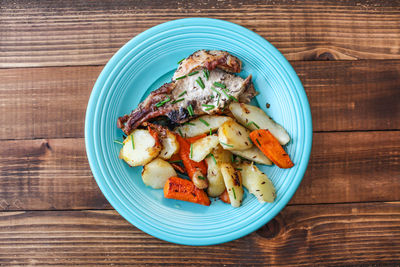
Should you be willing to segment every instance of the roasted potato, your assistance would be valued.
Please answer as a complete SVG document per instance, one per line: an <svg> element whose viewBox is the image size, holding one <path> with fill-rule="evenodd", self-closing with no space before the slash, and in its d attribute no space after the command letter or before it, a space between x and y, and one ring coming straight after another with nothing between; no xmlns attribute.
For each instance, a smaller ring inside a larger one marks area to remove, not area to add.
<svg viewBox="0 0 400 267"><path fill-rule="evenodd" d="M219 141L222 147L227 150L245 150L251 148L253 145L250 139L248 130L239 124L232 120L229 120L222 124L218 131L218 135Z"/></svg>
<svg viewBox="0 0 400 267"><path fill-rule="evenodd" d="M260 164L271 165L272 165L272 162L255 146L252 147L252 148L245 150L231 150L230 152L233 154L244 158L255 162Z"/></svg>
<svg viewBox="0 0 400 267"><path fill-rule="evenodd" d="M232 120L232 118L225 116L207 115L205 115L190 121L190 122L178 127L174 130L175 132L183 135L183 137L187 138L197 136L205 133L209 133L211 128L213 132L214 131L218 129L223 123L229 120Z"/></svg>
<svg viewBox="0 0 400 267"><path fill-rule="evenodd" d="M136 129L128 136L124 140L122 149L120 151L119 157L129 164L131 166L138 166L146 164L158 156L161 150L161 147L152 135L146 130Z"/></svg>
<svg viewBox="0 0 400 267"><path fill-rule="evenodd" d="M221 166L221 171L224 181L229 197L232 206L234 207L238 207L241 205L243 197L243 193L242 180L240 171L236 170L231 164L227 163L222 163Z"/></svg>
<svg viewBox="0 0 400 267"><path fill-rule="evenodd" d="M290 140L289 136L285 129L280 125L274 121L261 109L257 107L251 105L240 103L232 103L229 105L229 109L232 113L236 120L246 127L251 130L255 130L259 128L262 129L268 129L275 138L277 138L280 144L283 145L287 144Z"/></svg>
<svg viewBox="0 0 400 267"><path fill-rule="evenodd" d="M176 173L173 167L166 161L162 159L158 158L156 158L156 159L145 165L144 166L142 171L142 175L143 183L156 189L164 188L165 183L168 179L169 178L173 176L176 176Z"/></svg>
<svg viewBox="0 0 400 267"><path fill-rule="evenodd" d="M179 142L178 142L176 137L171 131L167 130L166 133L166 135L161 141L163 147L160 153L159 157L166 160L170 159L172 156L173 155L179 151Z"/></svg>
<svg viewBox="0 0 400 267"><path fill-rule="evenodd" d="M209 183L207 190L208 195L212 197L216 197L222 194L226 187L221 173L220 166L223 163L229 163L231 160L231 154L229 151L225 150L219 145L213 149L210 156L205 158L207 165L207 176Z"/></svg>
<svg viewBox="0 0 400 267"><path fill-rule="evenodd" d="M203 160L219 143L219 141L218 136L214 135L210 135L212 136L207 136L196 141L192 144L192 152L190 156L193 161L199 162Z"/></svg>
<svg viewBox="0 0 400 267"><path fill-rule="evenodd" d="M262 203L267 202L271 203L276 199L276 194L274 186L266 174L262 173L253 163L245 162L237 165L240 170L242 177L243 185L247 188L249 192L257 197L258 201Z"/></svg>

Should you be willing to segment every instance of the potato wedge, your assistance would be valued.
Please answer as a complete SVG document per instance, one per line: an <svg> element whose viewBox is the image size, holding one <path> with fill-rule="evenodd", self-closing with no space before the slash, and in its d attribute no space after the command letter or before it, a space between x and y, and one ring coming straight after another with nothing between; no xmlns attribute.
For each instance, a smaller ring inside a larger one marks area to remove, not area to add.
<svg viewBox="0 0 400 267"><path fill-rule="evenodd" d="M200 139L196 141L192 144L192 148L191 159L194 161L199 162L203 160L219 143L219 141L218 136L214 135L210 135L212 136L207 136Z"/></svg>
<svg viewBox="0 0 400 267"><path fill-rule="evenodd" d="M207 178L209 182L209 187L208 185L207 191L208 195L212 197L216 197L222 194L226 188L225 185L220 168L220 163L227 163L231 161L231 154L229 151L225 150L219 145L211 152L212 156L206 157L207 169Z"/></svg>
<svg viewBox="0 0 400 267"><path fill-rule="evenodd" d="M227 150L245 150L250 148L254 145L250 142L249 131L245 128L233 120L229 120L221 125L218 131L218 135L219 141L222 147Z"/></svg>
<svg viewBox="0 0 400 267"><path fill-rule="evenodd" d="M242 177L243 185L247 188L249 192L257 197L258 201L262 203L267 202L272 203L276 197L276 193L275 188L271 181L267 176L267 175L263 173L252 163L247 162L243 162L237 166L240 170Z"/></svg>
<svg viewBox="0 0 400 267"><path fill-rule="evenodd" d="M268 165L272 165L272 162L255 146L252 147L252 148L245 150L231 150L230 152L233 154L244 158L255 162L261 164Z"/></svg>
<svg viewBox="0 0 400 267"><path fill-rule="evenodd" d="M277 138L281 145L285 145L290 141L290 137L284 128L280 125L274 121L261 109L257 107L251 105L240 103L230 103L229 108L233 115L236 119L238 121L249 129L254 130L258 129L257 126L262 129L268 129L275 138Z"/></svg>
<svg viewBox="0 0 400 267"><path fill-rule="evenodd" d="M187 138L197 136L205 133L209 133L210 129L213 131L217 130L223 123L229 120L232 120L232 118L225 116L207 115L205 115L193 120L192 120L187 124L178 127L174 130L175 132L181 134L182 132L183 137Z"/></svg>
<svg viewBox="0 0 400 267"><path fill-rule="evenodd" d="M164 187L165 183L170 177L177 176L177 175L174 169L171 165L171 164L164 160L160 158L157 158L152 161L144 166L142 172L142 179L145 184L155 189L160 189Z"/></svg>
<svg viewBox="0 0 400 267"><path fill-rule="evenodd" d="M146 130L136 129L124 140L122 149L120 151L119 157L129 164L131 166L138 166L146 164L158 156L161 150L161 147L152 135Z"/></svg>
<svg viewBox="0 0 400 267"><path fill-rule="evenodd" d="M179 151L179 143L176 138L176 137L172 132L167 130L166 133L166 135L161 141L163 147L160 153L159 157L166 160L170 159L172 156L173 155Z"/></svg>
<svg viewBox="0 0 400 267"><path fill-rule="evenodd" d="M242 180L240 171L236 170L231 164L227 163L222 163L221 166L221 171L224 181L229 197L232 206L234 207L238 207L241 205L243 197L243 193Z"/></svg>

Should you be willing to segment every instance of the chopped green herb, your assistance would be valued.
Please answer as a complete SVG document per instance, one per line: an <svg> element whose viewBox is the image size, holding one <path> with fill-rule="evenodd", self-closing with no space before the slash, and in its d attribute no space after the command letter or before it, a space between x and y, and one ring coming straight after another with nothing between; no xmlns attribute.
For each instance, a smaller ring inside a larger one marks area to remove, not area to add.
<svg viewBox="0 0 400 267"><path fill-rule="evenodd" d="M260 147L261 145L258 139L256 139L257 142Z"/></svg>
<svg viewBox="0 0 400 267"><path fill-rule="evenodd" d="M156 107L160 107L164 105L166 103L172 100L170 98L169 96L166 100L161 101L156 104Z"/></svg>
<svg viewBox="0 0 400 267"><path fill-rule="evenodd" d="M174 161L169 161L169 163L182 163L182 160L176 160Z"/></svg>
<svg viewBox="0 0 400 267"><path fill-rule="evenodd" d="M212 157L213 160L216 165L217 163L217 162L213 154L211 153L206 157Z"/></svg>
<svg viewBox="0 0 400 267"><path fill-rule="evenodd" d="M203 107L209 107L214 108L215 106L214 105L202 104Z"/></svg>
<svg viewBox="0 0 400 267"><path fill-rule="evenodd" d="M236 199L235 189L232 187L232 190L234 195L234 199Z"/></svg>
<svg viewBox="0 0 400 267"><path fill-rule="evenodd" d="M198 176L199 179L203 180L207 179L206 178L202 176Z"/></svg>
<svg viewBox="0 0 400 267"><path fill-rule="evenodd" d="M187 108L188 111L190 116L193 116L194 114L193 108L190 103L189 106Z"/></svg>
<svg viewBox="0 0 400 267"><path fill-rule="evenodd" d="M178 129L178 131L181 137L184 137L181 131L181 129Z"/></svg>
<svg viewBox="0 0 400 267"><path fill-rule="evenodd" d="M205 86L201 78L202 77L198 77L196 80L196 81L201 88L204 89L205 87Z"/></svg>
<svg viewBox="0 0 400 267"><path fill-rule="evenodd" d="M183 60L184 60L186 59L184 58L182 59L176 63L180 64Z"/></svg>
<svg viewBox="0 0 400 267"><path fill-rule="evenodd" d="M219 95L221 95L221 93L214 88L216 87L211 86L210 89Z"/></svg>
<svg viewBox="0 0 400 267"><path fill-rule="evenodd" d="M239 102L238 99L231 95L229 95L229 99L230 98L236 102Z"/></svg>
<svg viewBox="0 0 400 267"><path fill-rule="evenodd" d="M123 143L117 140L113 140L113 142L118 144L123 145Z"/></svg>
<svg viewBox="0 0 400 267"><path fill-rule="evenodd" d="M213 109L214 108L209 108L205 109L205 111L209 111Z"/></svg>
<svg viewBox="0 0 400 267"><path fill-rule="evenodd" d="M219 92L217 102L217 106L219 106L221 94Z"/></svg>
<svg viewBox="0 0 400 267"><path fill-rule="evenodd" d="M183 123L186 125L190 125L195 126L195 124L190 122Z"/></svg>
<svg viewBox="0 0 400 267"><path fill-rule="evenodd" d="M231 154L231 162L234 163L235 163L235 159L233 154Z"/></svg>
<svg viewBox="0 0 400 267"><path fill-rule="evenodd" d="M132 147L134 151L135 148L134 139L133 137L133 134L129 135L131 136Z"/></svg>
<svg viewBox="0 0 400 267"><path fill-rule="evenodd" d="M184 91L180 94L177 96L180 97L187 93L186 89L185 91Z"/></svg>
<svg viewBox="0 0 400 267"><path fill-rule="evenodd" d="M226 91L222 89L221 91L222 91L227 98L230 98L230 96Z"/></svg>
<svg viewBox="0 0 400 267"><path fill-rule="evenodd" d="M201 118L199 118L199 121L206 125L206 126L210 126L210 124L208 122Z"/></svg>
<svg viewBox="0 0 400 267"><path fill-rule="evenodd" d="M242 169L240 168L236 168L236 170L242 171Z"/></svg>
<svg viewBox="0 0 400 267"><path fill-rule="evenodd" d="M184 75L179 77L178 77L174 80L178 80L183 79L187 77L188 76Z"/></svg>
<svg viewBox="0 0 400 267"><path fill-rule="evenodd" d="M252 123L257 129L261 129L260 128L254 121L250 121L250 122L246 124L246 126L250 126Z"/></svg>
<svg viewBox="0 0 400 267"><path fill-rule="evenodd" d="M248 141L249 140L251 144L253 143L250 137L248 137Z"/></svg>
<svg viewBox="0 0 400 267"><path fill-rule="evenodd" d="M180 99L175 100L172 102L170 103L174 104L180 102L184 100L184 98L180 98Z"/></svg>
<svg viewBox="0 0 400 267"><path fill-rule="evenodd" d="M209 73L208 69L203 69L203 73L205 78L207 79L205 80L209 80Z"/></svg>
<svg viewBox="0 0 400 267"><path fill-rule="evenodd" d="M210 98L213 99L214 97L214 95L210 95Z"/></svg>
<svg viewBox="0 0 400 267"><path fill-rule="evenodd" d="M212 135L212 128L210 128L209 136L210 135Z"/></svg>
<svg viewBox="0 0 400 267"><path fill-rule="evenodd" d="M226 85L222 83L216 82L214 82L213 85L217 87L224 88L226 88Z"/></svg>
<svg viewBox="0 0 400 267"><path fill-rule="evenodd" d="M231 147L235 147L233 145L227 144L225 143L220 141L220 143L226 146Z"/></svg>
<svg viewBox="0 0 400 267"><path fill-rule="evenodd" d="M193 158L193 144L190 144L190 158Z"/></svg>
<svg viewBox="0 0 400 267"><path fill-rule="evenodd" d="M188 76L192 76L198 73L200 71L196 71L189 73Z"/></svg>

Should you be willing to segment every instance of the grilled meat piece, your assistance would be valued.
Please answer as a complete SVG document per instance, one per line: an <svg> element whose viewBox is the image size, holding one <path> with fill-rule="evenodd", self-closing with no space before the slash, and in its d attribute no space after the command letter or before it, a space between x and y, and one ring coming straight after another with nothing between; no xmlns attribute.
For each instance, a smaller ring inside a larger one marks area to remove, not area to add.
<svg viewBox="0 0 400 267"><path fill-rule="evenodd" d="M241 66L240 60L224 51L209 51L201 50L196 52L183 61L182 61L173 77L172 82L165 84L158 89L154 91L142 102L138 106L130 115L126 115L118 119L118 127L128 134L144 122L162 116L166 116L174 123L182 123L188 121L191 117L190 113L193 109L193 116L221 113L225 106L232 101L236 101L247 103L256 95L251 79L251 75L245 79L235 75L231 72L240 72Z"/></svg>

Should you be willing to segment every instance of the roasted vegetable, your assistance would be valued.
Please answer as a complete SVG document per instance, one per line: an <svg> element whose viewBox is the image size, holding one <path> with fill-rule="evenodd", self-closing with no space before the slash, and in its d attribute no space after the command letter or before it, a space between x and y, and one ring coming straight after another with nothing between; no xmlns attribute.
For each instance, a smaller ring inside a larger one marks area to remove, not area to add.
<svg viewBox="0 0 400 267"><path fill-rule="evenodd" d="M285 151L276 138L271 134L269 130L259 129L261 130L256 130L250 133L250 137L255 145L276 165L281 168L290 168L294 166L294 165L289 156Z"/></svg>
<svg viewBox="0 0 400 267"><path fill-rule="evenodd" d="M220 200L221 200L226 203L229 204L231 204L229 197L229 195L226 189L225 189L222 194L219 195Z"/></svg>
<svg viewBox="0 0 400 267"><path fill-rule="evenodd" d="M266 174L262 173L253 163L244 162L238 165L242 176L243 185L247 188L249 192L257 197L258 201L262 203L267 202L271 203L276 199L276 194L274 186Z"/></svg>
<svg viewBox="0 0 400 267"><path fill-rule="evenodd" d="M144 130L136 129L124 140L122 149L120 151L119 157L125 161L131 166L138 166L146 164L158 156L161 150L161 146L157 138L157 136L153 136L148 130Z"/></svg>
<svg viewBox="0 0 400 267"><path fill-rule="evenodd" d="M231 164L227 163L222 163L221 166L221 171L225 184L229 197L231 204L234 207L239 207L241 204L243 197L243 193L242 180L241 173L232 166Z"/></svg>
<svg viewBox="0 0 400 267"><path fill-rule="evenodd" d="M249 141L249 134L248 130L239 124L232 120L230 120L221 125L218 131L218 135L219 141L222 147L227 150L245 150L250 148L254 145Z"/></svg>
<svg viewBox="0 0 400 267"><path fill-rule="evenodd" d="M216 197L220 195L225 189L225 185L220 168L221 163L229 163L231 160L231 153L225 150L219 145L217 145L205 160L207 164L207 177L209 184L207 191L208 195L212 197Z"/></svg>
<svg viewBox="0 0 400 267"><path fill-rule="evenodd" d="M268 165L272 165L272 162L255 146L252 147L252 148L245 150L231 150L230 152L233 154L258 163Z"/></svg>
<svg viewBox="0 0 400 267"><path fill-rule="evenodd" d="M196 141L190 146L192 146L191 155L191 159L197 162L199 162L203 160L219 143L219 138L215 135L210 135L212 136L207 136Z"/></svg>
<svg viewBox="0 0 400 267"><path fill-rule="evenodd" d="M207 206L211 203L207 195L203 190L199 189L195 186L193 182L177 177L170 177L166 182L164 188L164 197L167 198L180 200L187 201Z"/></svg>
<svg viewBox="0 0 400 267"><path fill-rule="evenodd" d="M160 153L159 157L166 160L170 159L173 155L179 151L179 144L176 138L175 134L168 130L166 132L166 136L165 136L161 139L162 149Z"/></svg>
<svg viewBox="0 0 400 267"><path fill-rule="evenodd" d="M257 107L251 105L240 103L232 103L229 105L229 109L232 113L236 120L246 127L251 130L262 129L268 129L272 134L272 135L276 137L281 145L287 144L290 140L289 136L285 129L274 121L261 109Z"/></svg>
<svg viewBox="0 0 400 267"><path fill-rule="evenodd" d="M210 128L213 131L217 130L223 123L229 120L232 120L232 118L225 116L208 115L204 115L185 124L176 128L175 131L176 133L181 134L184 138L188 138L197 136L202 134L206 134L210 132Z"/></svg>
<svg viewBox="0 0 400 267"><path fill-rule="evenodd" d="M177 175L174 169L171 165L171 164L167 162L160 158L157 158L152 161L144 166L142 172L142 179L145 184L155 189L159 189L163 188L165 183L167 179L173 176L177 176Z"/></svg>

